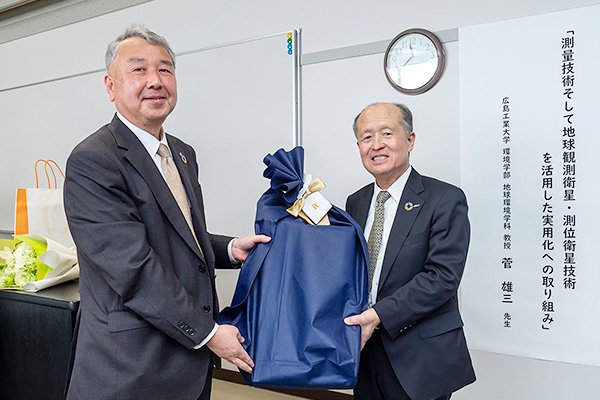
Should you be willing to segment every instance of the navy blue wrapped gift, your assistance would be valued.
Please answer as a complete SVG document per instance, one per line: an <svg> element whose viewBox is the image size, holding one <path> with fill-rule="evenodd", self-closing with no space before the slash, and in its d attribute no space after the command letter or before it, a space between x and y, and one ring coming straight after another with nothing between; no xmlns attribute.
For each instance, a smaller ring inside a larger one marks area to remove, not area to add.
<svg viewBox="0 0 600 400"><path fill-rule="evenodd" d="M247 383L252 386L298 388L352 388L357 380L361 341L359 326L346 326L343 321L345 317L360 313L366 309L368 297L368 258L367 247L361 228L346 212L334 206L328 213L330 226L313 225L291 215L286 211L296 200L303 186L304 150L299 146L288 152L281 149L273 155L267 155L263 160L267 167L263 175L271 180L270 187L258 201L255 228L256 233L273 237L269 243L259 245L250 253L241 270L231 306L223 309L217 323L236 325L245 339L243 345L255 364L252 374L241 371Z"/></svg>

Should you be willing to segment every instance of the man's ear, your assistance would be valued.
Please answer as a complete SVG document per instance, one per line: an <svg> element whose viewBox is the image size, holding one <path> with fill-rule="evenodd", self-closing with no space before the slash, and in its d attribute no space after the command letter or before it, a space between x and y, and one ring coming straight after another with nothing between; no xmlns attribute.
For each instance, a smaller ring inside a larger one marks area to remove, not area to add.
<svg viewBox="0 0 600 400"><path fill-rule="evenodd" d="M409 152L413 150L415 142L416 136L414 131L408 135L408 140L409 144L408 149Z"/></svg>
<svg viewBox="0 0 600 400"><path fill-rule="evenodd" d="M115 98L114 93L114 89L113 91L114 85L113 79L108 73L104 78L104 82L107 92L109 96L109 100L114 103Z"/></svg>

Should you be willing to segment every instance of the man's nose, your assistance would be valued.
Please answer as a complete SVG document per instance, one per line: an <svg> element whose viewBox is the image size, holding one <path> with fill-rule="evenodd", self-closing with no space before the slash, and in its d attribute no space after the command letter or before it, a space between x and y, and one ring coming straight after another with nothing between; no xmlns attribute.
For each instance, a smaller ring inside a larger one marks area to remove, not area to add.
<svg viewBox="0 0 600 400"><path fill-rule="evenodd" d="M146 87L151 88L158 88L162 87L162 80L158 71L153 69L149 69L146 78Z"/></svg>
<svg viewBox="0 0 600 400"><path fill-rule="evenodd" d="M383 147L383 142L382 135L378 133L375 133L373 137L373 147L374 149L378 149Z"/></svg>

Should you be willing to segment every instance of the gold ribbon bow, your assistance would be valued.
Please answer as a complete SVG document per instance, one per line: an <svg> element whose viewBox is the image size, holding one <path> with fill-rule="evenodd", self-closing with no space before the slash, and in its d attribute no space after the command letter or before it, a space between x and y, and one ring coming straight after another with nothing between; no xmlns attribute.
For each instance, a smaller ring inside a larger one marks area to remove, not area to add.
<svg viewBox="0 0 600 400"><path fill-rule="evenodd" d="M313 193L317 192L325 188L326 186L323 181L319 178L315 178L309 185L305 193L293 203L293 205L286 210L289 213L295 217L300 217L311 225L315 225L307 215L302 211L306 198ZM318 223L317 225L329 226L330 222L326 214Z"/></svg>

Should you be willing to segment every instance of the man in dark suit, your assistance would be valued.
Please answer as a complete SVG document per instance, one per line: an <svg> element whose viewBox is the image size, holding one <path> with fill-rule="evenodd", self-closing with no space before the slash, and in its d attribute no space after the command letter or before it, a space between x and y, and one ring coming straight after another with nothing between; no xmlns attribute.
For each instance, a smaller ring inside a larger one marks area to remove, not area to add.
<svg viewBox="0 0 600 400"><path fill-rule="evenodd" d="M271 240L265 236L252 236L236 239L207 233L195 152L191 147L163 131L162 124L175 106L177 99L174 54L164 39L146 28L132 27L110 44L106 56L107 74L104 81L110 100L115 102L117 113L112 121L87 138L74 149L68 160L64 190L66 214L77 249L81 273L80 282L81 305L76 351L67 399L209 399L214 355L225 358L250 373L254 363L239 343L244 341L236 327L214 323L219 310L215 288L214 267L230 267L243 260L256 243Z"/></svg>
<svg viewBox="0 0 600 400"><path fill-rule="evenodd" d="M415 134L412 129L412 114L406 106L398 104L376 103L364 109L355 119L354 130L363 166L375 178L375 182L367 185L347 198L346 210L363 227L369 246L370 287L369 308L361 314L344 319L347 325L361 325L363 347L357 384L354 390L356 399L363 400L422 400L449 399L452 392L474 381L475 377L465 339L458 307L457 291L464 268L470 235L466 198L459 188L432 178L422 176L410 166L409 157L415 142Z"/></svg>

